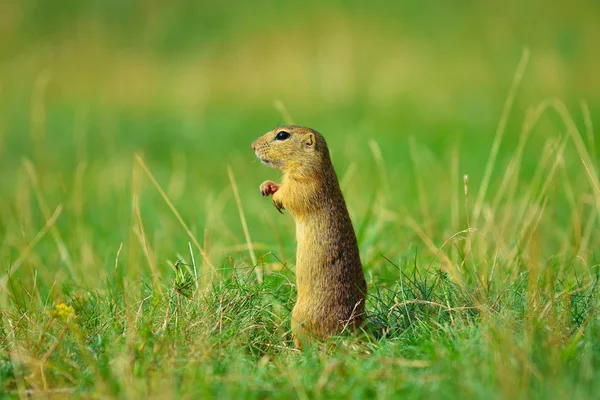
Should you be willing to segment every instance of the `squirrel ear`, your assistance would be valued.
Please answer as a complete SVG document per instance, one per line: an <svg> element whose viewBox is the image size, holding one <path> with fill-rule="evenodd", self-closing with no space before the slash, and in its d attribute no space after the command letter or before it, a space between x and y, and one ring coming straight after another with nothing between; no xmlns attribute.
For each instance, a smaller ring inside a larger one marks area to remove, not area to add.
<svg viewBox="0 0 600 400"><path fill-rule="evenodd" d="M304 147L308 150L314 150L316 142L315 137L315 135L311 132L309 132L305 137L303 141Z"/></svg>

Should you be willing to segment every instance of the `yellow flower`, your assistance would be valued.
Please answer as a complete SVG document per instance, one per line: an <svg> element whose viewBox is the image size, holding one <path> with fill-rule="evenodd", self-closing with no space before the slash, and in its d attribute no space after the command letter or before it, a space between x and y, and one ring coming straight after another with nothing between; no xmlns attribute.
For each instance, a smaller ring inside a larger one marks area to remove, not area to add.
<svg viewBox="0 0 600 400"><path fill-rule="evenodd" d="M55 306L53 311L52 314L53 317L64 321L69 321L73 318L75 317L75 312L73 308L74 307L69 306L64 303L60 303Z"/></svg>

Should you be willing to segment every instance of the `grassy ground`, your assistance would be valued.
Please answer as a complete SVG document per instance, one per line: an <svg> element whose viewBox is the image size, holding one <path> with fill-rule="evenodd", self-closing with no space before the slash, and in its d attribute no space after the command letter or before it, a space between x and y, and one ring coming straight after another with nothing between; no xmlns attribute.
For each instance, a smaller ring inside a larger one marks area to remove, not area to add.
<svg viewBox="0 0 600 400"><path fill-rule="evenodd" d="M550 5L535 1L453 6L344 2L344 6L307 2L301 7L267 0L236 7L173 0L169 6L142 2L66 2L57 8L52 2L18 1L0 4L0 396L160 398L180 397L281 398L596 398L600 392L599 244L600 185L598 175L600 89L597 21L600 11L593 0ZM300 352L292 347L289 316L294 302L294 227L290 215L280 215L258 192L258 184L279 174L259 164L249 147L252 140L274 126L291 121L316 128L326 135L356 229L369 288L366 332Z"/></svg>

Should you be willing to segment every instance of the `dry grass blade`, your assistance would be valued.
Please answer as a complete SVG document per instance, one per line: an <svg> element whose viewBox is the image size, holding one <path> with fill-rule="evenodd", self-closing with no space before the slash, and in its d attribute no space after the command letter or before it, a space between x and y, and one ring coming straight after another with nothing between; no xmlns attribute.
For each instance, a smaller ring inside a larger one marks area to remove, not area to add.
<svg viewBox="0 0 600 400"><path fill-rule="evenodd" d="M374 159L376 163L381 181L381 188L385 193L389 192L389 186L388 179L384 162L381 150L379 146L375 140L371 139L369 142L369 146L373 155Z"/></svg>
<svg viewBox="0 0 600 400"><path fill-rule="evenodd" d="M583 158L581 158L581 161L594 188L595 188L595 192L596 206L597 207L599 212L600 212L600 187L592 172L588 166Z"/></svg>
<svg viewBox="0 0 600 400"><path fill-rule="evenodd" d="M46 220L50 219L50 210L42 194L37 174L34 165L27 159L22 162L29 176L29 177L34 190L39 207L43 215ZM50 226L50 232L61 257L61 261L65 263L71 275L74 279L77 277L75 269L67 246L56 226Z"/></svg>
<svg viewBox="0 0 600 400"><path fill-rule="evenodd" d="M414 137L411 137L409 141L409 152L414 171L414 178L416 182L419 202L423 221L432 221L426 186L423 177L424 175L422 167L421 169L422 164L416 147L416 143ZM431 229L431 224L427 224L424 228L428 236L433 236L433 233Z"/></svg>
<svg viewBox="0 0 600 400"><path fill-rule="evenodd" d="M208 258L208 257L204 250L179 213L167 195L153 175L148 168L142 158L139 154L135 154L135 158L146 174L165 202L171 210L194 244L206 261L207 264L214 270L215 268Z"/></svg>
<svg viewBox="0 0 600 400"><path fill-rule="evenodd" d="M46 221L44 226L27 245L21 252L20 256L14 261L5 273L0 282L0 287L5 289L5 285L8 278L8 274L16 272L31 253L37 244L52 228L61 214L63 209L62 205L58 205L54 212Z"/></svg>
<svg viewBox="0 0 600 400"><path fill-rule="evenodd" d="M468 233L474 231L474 229L469 228L454 235L449 239L439 248L435 245L433 241L422 229L415 220L408 216L405 220L406 224L415 232L424 243L432 254L440 257L442 269L448 273L452 279L458 282L463 280L456 265L451 260L446 252L443 251L443 247L453 238L462 233Z"/></svg>
<svg viewBox="0 0 600 400"><path fill-rule="evenodd" d="M281 100L274 100L274 105L277 110L280 114L283 119L284 123L287 125L293 125L294 123L287 109L284 104Z"/></svg>
<svg viewBox="0 0 600 400"><path fill-rule="evenodd" d="M571 139L586 170L592 188L599 188L600 184L597 172L595 166L594 160L587 149L584 141L572 117L565 104L561 101L557 99L549 99L547 102L548 106L553 108L561 118L567 129L567 132ZM600 213L600 191L595 190L596 206ZM588 129L591 130L591 122L587 121L586 124L588 125Z"/></svg>
<svg viewBox="0 0 600 400"><path fill-rule="evenodd" d="M258 282L261 283L262 281L262 271L259 265L257 265L257 261L252 242L249 232L239 193L232 170L229 165L227 169L228 171L229 179L232 187L238 210L242 226L247 244L248 251L253 264L255 267L256 274Z"/></svg>
<svg viewBox="0 0 600 400"><path fill-rule="evenodd" d="M516 70L513 81L504 105L499 124L498 125L489 158L484 173L480 189L475 202L473 212L473 223L477 223L479 217L483 207L483 203L485 198L490 181L492 173L506 126L515 97L529 60L530 52L528 48L524 48L521 58Z"/></svg>
<svg viewBox="0 0 600 400"><path fill-rule="evenodd" d="M151 276L155 286L157 287L160 293L162 293L162 288L160 284L160 275L156 266L156 259L148 240L145 230L143 222L139 205L139 198L135 195L133 201L133 209L135 220L137 223L137 229L136 233L146 259L151 271Z"/></svg>
<svg viewBox="0 0 600 400"><path fill-rule="evenodd" d="M583 116L586 129L586 134L591 157L595 160L596 159L595 144L594 134L593 127L592 119L589 107L585 101L581 101L581 108Z"/></svg>

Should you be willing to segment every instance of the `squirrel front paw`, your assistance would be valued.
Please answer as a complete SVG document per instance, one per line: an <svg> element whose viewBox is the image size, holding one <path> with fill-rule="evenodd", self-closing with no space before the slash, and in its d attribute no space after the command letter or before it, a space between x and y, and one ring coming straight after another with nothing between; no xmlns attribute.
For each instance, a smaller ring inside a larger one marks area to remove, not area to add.
<svg viewBox="0 0 600 400"><path fill-rule="evenodd" d="M260 191L262 196L265 197L273 194L276 193L280 186L271 181L264 181L260 186Z"/></svg>

